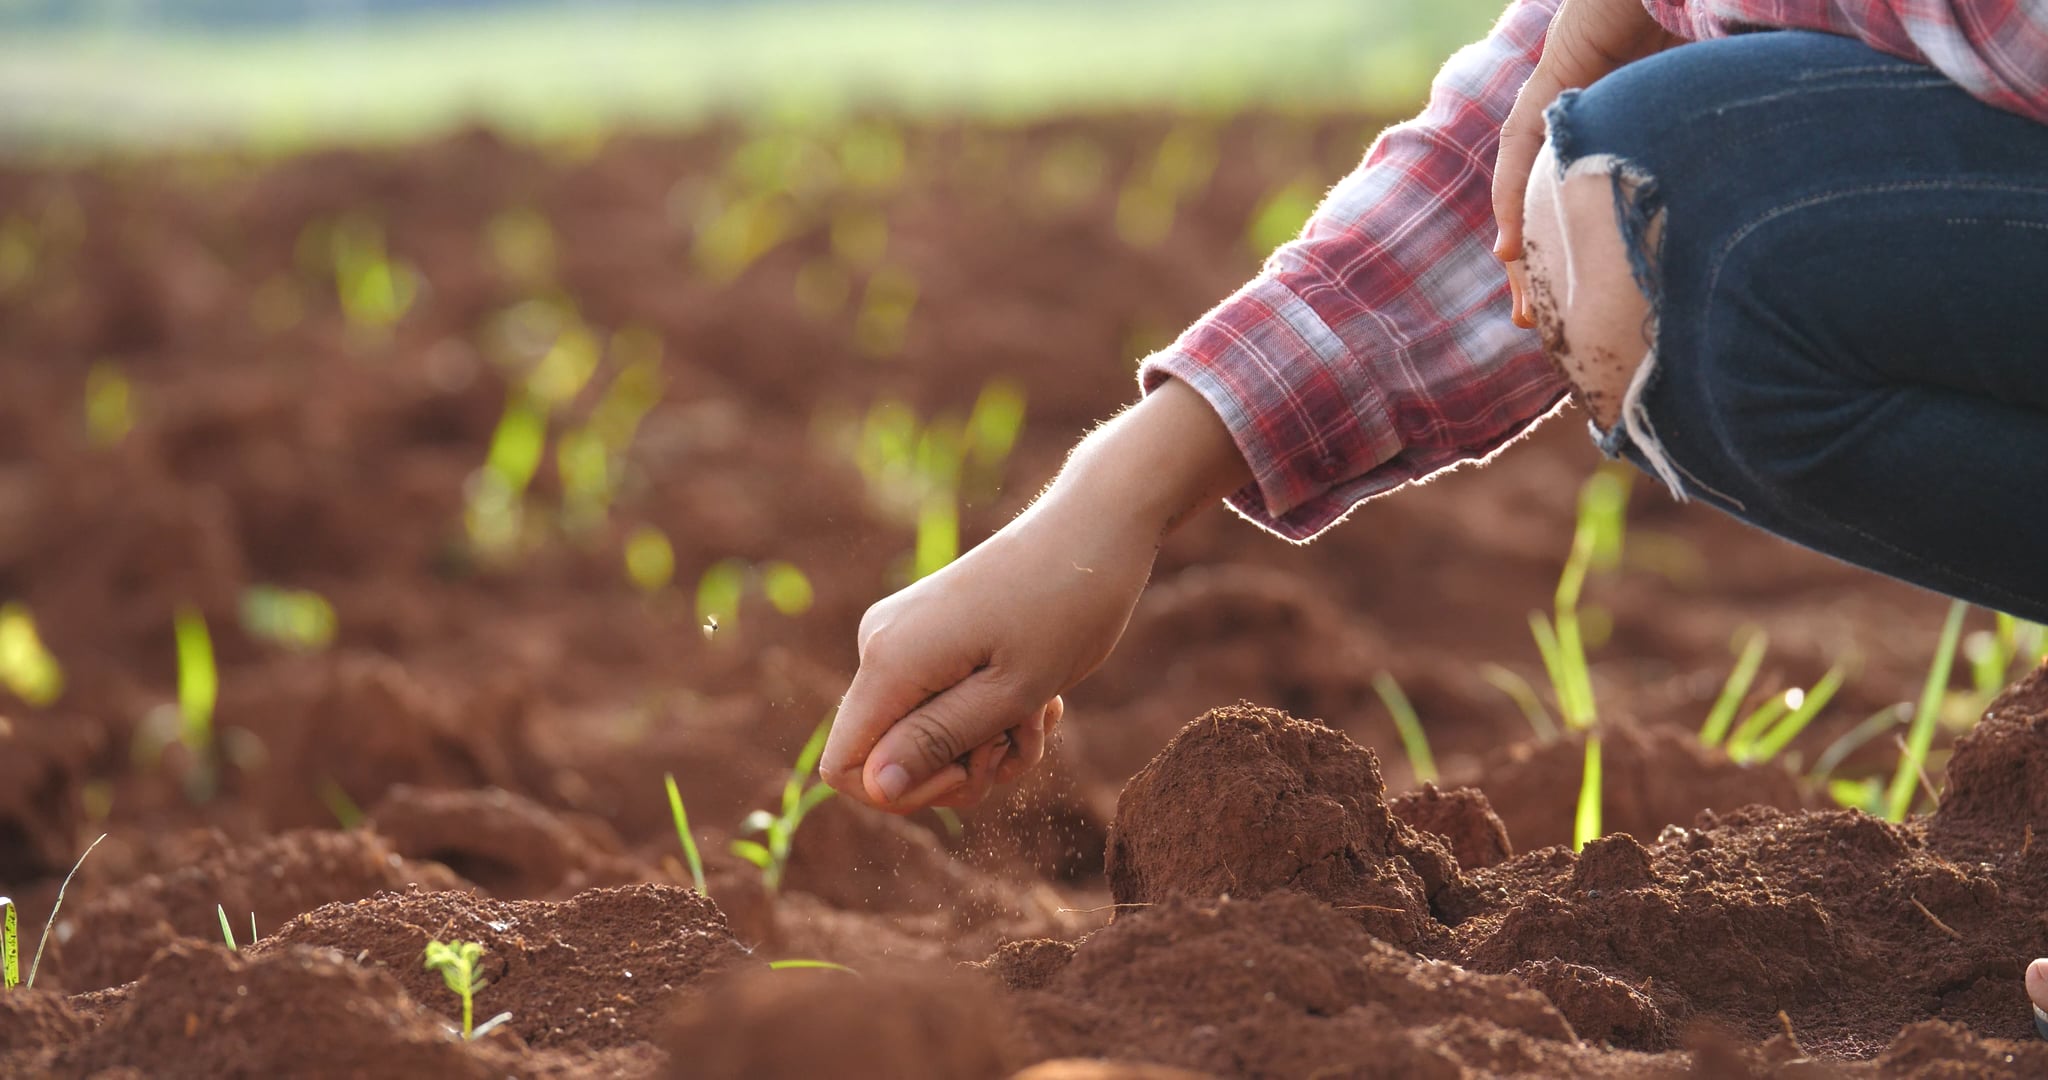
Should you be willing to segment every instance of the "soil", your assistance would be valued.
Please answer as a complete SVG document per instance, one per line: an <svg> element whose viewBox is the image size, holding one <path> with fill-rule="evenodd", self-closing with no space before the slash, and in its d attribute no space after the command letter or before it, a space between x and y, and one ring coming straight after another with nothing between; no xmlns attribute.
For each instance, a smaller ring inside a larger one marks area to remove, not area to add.
<svg viewBox="0 0 2048 1080"><path fill-rule="evenodd" d="M1028 422L1006 462L967 477L961 534L972 544L1025 505L1077 436L1132 395L1132 362L1256 271L1245 228L1270 192L1346 170L1380 122L1368 116L1087 116L1015 126L865 119L902 139L903 174L866 186L837 176L835 135L724 123L691 132L524 146L478 131L408 148L1 165L0 384L0 601L23 604L65 676L62 695L40 707L0 689L0 883L33 943L78 853L106 833L67 891L34 988L0 994L0 1075L47 1076L1290 1076L2048 1076L2048 1045L2032 1040L2019 974L2048 933L2048 676L2021 683L1930 763L1940 809L1899 826L1831 807L1802 769L1868 714L1917 694L1945 601L1792 548L1638 484L1625 567L1587 585L1611 835L1576 856L1566 847L1583 752L1577 735L1542 740L1483 665L1542 682L1525 617L1548 606L1593 451L1576 415L1548 424L1485 470L1462 470L1374 505L1315 545L1291 548L1217 513L1176 534L1115 658L1076 690L1046 769L961 821L887 817L828 800L805 821L778 889L728 848L750 810L777 806L796 751L845 689L860 612L901 582L913 524L868 488L846 443L877 401L964 416L991 377L1018 383ZM595 522L572 526L553 452L611 385L624 344L554 417L514 552L493 558L468 540L464 504L547 311L570 312L600 343L629 328L660 344L658 399L616 462L617 492ZM1853 658L1854 678L1784 760L1740 766L1694 739L1748 625L1772 635L1752 704ZM338 221L373 222L416 286L403 318L376 328L344 313L327 242ZM1154 244L1118 232L1120 198L1172 132L1214 140L1217 165ZM816 600L790 616L753 591L709 634L694 605L698 578L723 559L802 567ZM206 617L220 673L211 744L178 741L172 619L181 608ZM258 584L317 590L336 611L333 643L294 651L242 625L243 590ZM721 273L703 255L737 184L795 160L753 261ZM475 1042L450 1036L461 1006L420 954L450 937L485 946L475 1018L512 1017ZM1443 778L1419 783L1373 685L1395 675L1425 722ZM901 338L877 340L858 312L879 264L916 288ZM675 583L644 593L621 572L626 537L649 525L673 544ZM690 888L662 787L675 775L705 859L708 898ZM84 402L116 370L130 389L126 431L95 435ZM886 225L879 263L849 250L845 221L875 214ZM1836 770L1849 778L1887 771L1897 751L1878 739ZM832 961L858 970L767 970L773 959Z"/></svg>

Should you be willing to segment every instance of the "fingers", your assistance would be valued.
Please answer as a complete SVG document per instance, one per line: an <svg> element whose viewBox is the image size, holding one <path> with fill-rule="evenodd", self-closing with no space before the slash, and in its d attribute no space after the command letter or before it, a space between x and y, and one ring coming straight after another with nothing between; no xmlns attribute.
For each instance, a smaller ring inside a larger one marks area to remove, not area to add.
<svg viewBox="0 0 2048 1080"><path fill-rule="evenodd" d="M2028 994L2035 1007L2048 1012L2048 959L2035 959L2026 970L2025 983Z"/></svg>
<svg viewBox="0 0 2048 1080"><path fill-rule="evenodd" d="M1023 725L1012 731L1016 743L1010 753L1000 761L993 782L1000 784L1009 784L1042 761L1048 741L1063 715L1063 700L1057 696L1043 708L1036 723Z"/></svg>
<svg viewBox="0 0 2048 1080"><path fill-rule="evenodd" d="M983 749L998 735L1036 716L1043 707L1019 706L1016 692L985 668L957 682L949 689L912 709L889 727L867 752L860 779L870 804L900 814L922 808L923 799L977 779L975 771L992 775L994 762ZM943 777L958 778L940 789L934 782Z"/></svg>

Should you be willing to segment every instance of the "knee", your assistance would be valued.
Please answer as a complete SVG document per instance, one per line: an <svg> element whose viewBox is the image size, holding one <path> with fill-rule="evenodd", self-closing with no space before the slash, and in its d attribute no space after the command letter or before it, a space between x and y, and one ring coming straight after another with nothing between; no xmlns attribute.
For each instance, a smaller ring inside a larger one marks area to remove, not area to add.
<svg viewBox="0 0 2048 1080"><path fill-rule="evenodd" d="M1526 251L1532 304L1545 351L1572 384L1577 398L1603 431L1618 423L1629 386L1651 350L1651 307L1639 279L1649 252L1654 249L1656 222L1643 222L1641 228L1626 228L1623 216L1637 187L1646 181L1612 156L1586 157L1560 171L1553 150L1547 146L1539 157L1529 186L1525 214Z"/></svg>

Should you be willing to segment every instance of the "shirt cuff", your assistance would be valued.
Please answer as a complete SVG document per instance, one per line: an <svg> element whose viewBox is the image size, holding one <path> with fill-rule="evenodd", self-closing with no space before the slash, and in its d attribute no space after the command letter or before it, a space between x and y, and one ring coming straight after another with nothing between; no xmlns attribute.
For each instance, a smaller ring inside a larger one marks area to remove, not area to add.
<svg viewBox="0 0 2048 1080"><path fill-rule="evenodd" d="M1172 377L1199 392L1224 422L1254 476L1253 482L1229 497L1230 506L1252 522L1291 541L1304 542L1342 519L1358 501L1406 482L1406 477L1381 486L1351 483L1401 452L1401 443L1379 390L1360 375L1368 369L1351 357L1336 333L1294 292L1268 276L1253 281L1191 327L1174 344L1141 362L1140 387L1147 394Z"/></svg>

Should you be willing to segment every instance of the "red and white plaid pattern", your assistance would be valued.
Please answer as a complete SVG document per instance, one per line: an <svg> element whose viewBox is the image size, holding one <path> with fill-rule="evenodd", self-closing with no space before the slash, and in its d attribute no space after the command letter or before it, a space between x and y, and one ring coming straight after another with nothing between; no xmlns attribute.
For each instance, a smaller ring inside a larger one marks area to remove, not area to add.
<svg viewBox="0 0 2048 1080"><path fill-rule="evenodd" d="M1306 541L1363 501L1499 449L1556 407L1568 390L1541 353L1535 334L1512 326L1505 275L1490 251L1497 234L1489 197L1500 128L1536 61L1557 0L1516 0L1487 38L1456 53L1439 73L1423 114L1380 135L1355 171L1331 190L1299 239L1276 250L1258 276L1141 365L1140 384L1148 390L1172 376L1200 391L1227 424L1256 479L1230 501L1248 519L1289 539ZM2048 0L1645 0L1662 25L1688 38L1709 37L1757 26L1815 29L1854 36L1881 50L1932 64L1982 100L2048 122Z"/></svg>

